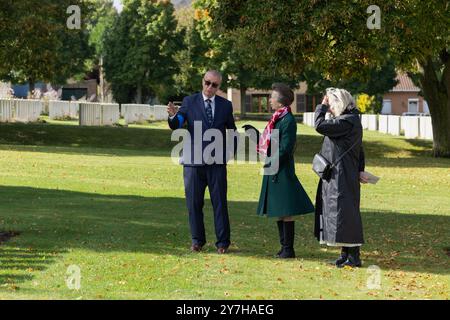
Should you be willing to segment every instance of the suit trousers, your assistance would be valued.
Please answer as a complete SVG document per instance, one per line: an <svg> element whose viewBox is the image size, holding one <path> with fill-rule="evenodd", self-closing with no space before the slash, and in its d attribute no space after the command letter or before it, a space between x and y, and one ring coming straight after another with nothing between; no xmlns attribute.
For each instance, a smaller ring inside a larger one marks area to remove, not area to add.
<svg viewBox="0 0 450 320"><path fill-rule="evenodd" d="M189 221L192 240L192 244L203 246L206 242L203 207L204 207L204 199L206 187L208 187L213 208L214 214L214 219L216 238L216 247L222 247L227 248L230 244L230 227L227 203L227 172L226 165L222 165L212 164L214 165L192 166L185 166L183 171L185 188L186 202L189 214Z"/></svg>

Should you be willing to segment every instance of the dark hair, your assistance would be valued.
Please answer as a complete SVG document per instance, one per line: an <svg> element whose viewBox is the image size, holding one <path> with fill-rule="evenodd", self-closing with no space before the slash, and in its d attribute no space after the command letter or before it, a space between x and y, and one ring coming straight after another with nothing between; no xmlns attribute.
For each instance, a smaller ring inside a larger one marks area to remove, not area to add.
<svg viewBox="0 0 450 320"><path fill-rule="evenodd" d="M289 106L293 103L294 99L294 93L289 86L283 83L274 83L272 86L272 90L277 92L279 95L278 102L282 104L284 106Z"/></svg>

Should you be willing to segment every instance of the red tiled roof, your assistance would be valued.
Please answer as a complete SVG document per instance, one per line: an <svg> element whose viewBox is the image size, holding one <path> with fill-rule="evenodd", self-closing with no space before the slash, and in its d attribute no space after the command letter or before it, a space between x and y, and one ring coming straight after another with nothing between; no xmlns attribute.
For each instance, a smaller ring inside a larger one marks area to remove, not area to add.
<svg viewBox="0 0 450 320"><path fill-rule="evenodd" d="M413 82L407 74L403 73L398 73L396 77L396 80L398 80L398 84L392 89L391 88L390 92L419 92L420 90Z"/></svg>

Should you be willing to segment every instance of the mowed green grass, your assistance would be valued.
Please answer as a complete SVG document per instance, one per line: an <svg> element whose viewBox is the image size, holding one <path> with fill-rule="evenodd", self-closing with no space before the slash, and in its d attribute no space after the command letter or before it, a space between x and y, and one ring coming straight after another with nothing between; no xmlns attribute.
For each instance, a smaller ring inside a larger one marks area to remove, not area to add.
<svg viewBox="0 0 450 320"><path fill-rule="evenodd" d="M208 242L204 252L197 254L189 252L190 240L181 167L171 162L170 132L164 122L125 128L81 128L70 122L50 122L45 124L0 124L0 230L21 231L20 235L0 245L0 298L9 299L420 299L449 299L450 248L450 159L431 158L431 142L405 139L366 131L364 138L368 171L381 177L379 184L362 186L362 213L366 242L362 249L363 269L337 269L326 263L338 256L338 250L320 246L313 236L313 214L302 216L296 224L296 260L278 260L272 257L279 248L275 221L255 215L261 180L258 164L230 165L228 169L229 209L232 232L232 245L229 255L217 255L214 246L215 238L211 203L206 201L205 214ZM313 155L320 149L321 137L311 128L299 124L296 154L296 172L309 196L314 199L318 180L310 168ZM73 264L81 269L81 289L73 290L67 286L68 268ZM366 285L375 282L371 264L379 267L381 287L377 290ZM264 122L250 122L262 129Z"/></svg>

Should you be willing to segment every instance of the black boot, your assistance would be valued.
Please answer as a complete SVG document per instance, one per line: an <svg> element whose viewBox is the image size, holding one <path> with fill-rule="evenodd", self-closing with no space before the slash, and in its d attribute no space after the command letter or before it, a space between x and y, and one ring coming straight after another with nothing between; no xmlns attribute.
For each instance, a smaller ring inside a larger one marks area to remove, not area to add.
<svg viewBox="0 0 450 320"><path fill-rule="evenodd" d="M344 263L348 258L348 247L342 247L341 253L339 258L336 260L334 264L337 266Z"/></svg>
<svg viewBox="0 0 450 320"><path fill-rule="evenodd" d="M343 263L337 266L338 268L342 268L346 266L352 267L361 267L362 265L362 263L360 259L360 247L358 246L356 247L349 247L348 250L348 256L347 260Z"/></svg>
<svg viewBox="0 0 450 320"><path fill-rule="evenodd" d="M277 221L277 223L279 235L280 242L281 248L276 255L278 257L279 257L283 250L284 242L284 221L280 220L281 221Z"/></svg>
<svg viewBox="0 0 450 320"><path fill-rule="evenodd" d="M285 222L284 223L284 242L282 251L279 256L281 258L295 258L295 253L293 245L294 245L295 227L295 222L293 221L287 221Z"/></svg>

